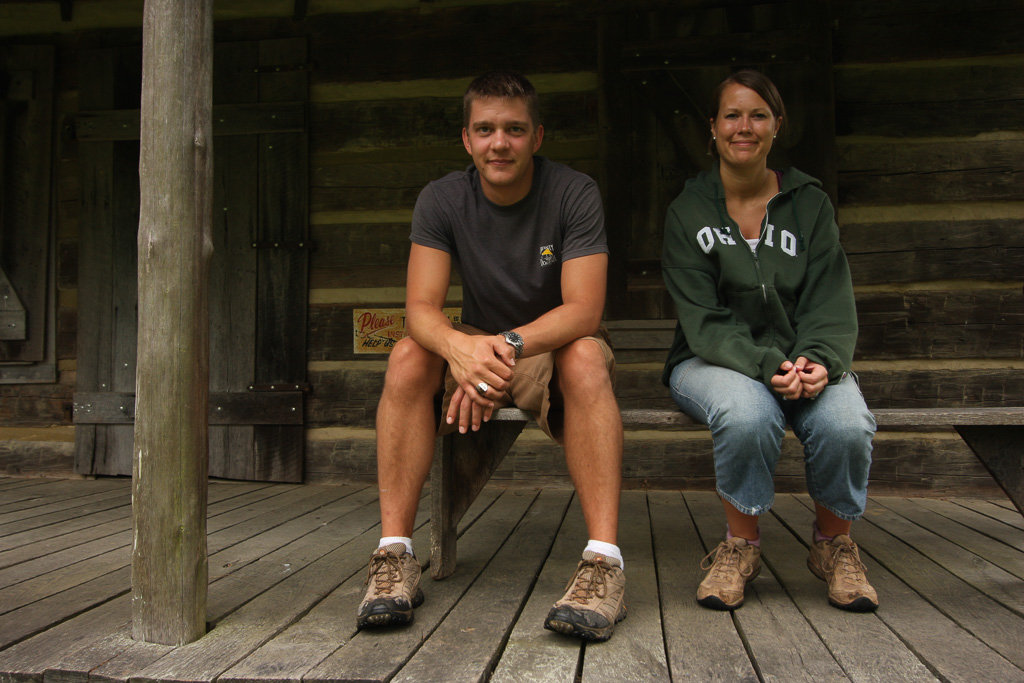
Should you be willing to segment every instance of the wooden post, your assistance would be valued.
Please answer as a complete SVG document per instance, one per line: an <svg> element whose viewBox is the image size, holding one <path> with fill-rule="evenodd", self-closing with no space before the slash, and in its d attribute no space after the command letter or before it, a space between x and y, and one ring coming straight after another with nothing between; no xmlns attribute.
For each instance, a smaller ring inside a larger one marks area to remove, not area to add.
<svg viewBox="0 0 1024 683"><path fill-rule="evenodd" d="M138 355L136 385L137 396L133 469L133 511L135 535L132 560L133 608L133 638L168 645L182 645L205 635L208 568L206 541L206 495L207 491L209 338L207 291L212 242L212 0L146 0L143 23L143 64L140 153L140 221L138 239Z"/></svg>

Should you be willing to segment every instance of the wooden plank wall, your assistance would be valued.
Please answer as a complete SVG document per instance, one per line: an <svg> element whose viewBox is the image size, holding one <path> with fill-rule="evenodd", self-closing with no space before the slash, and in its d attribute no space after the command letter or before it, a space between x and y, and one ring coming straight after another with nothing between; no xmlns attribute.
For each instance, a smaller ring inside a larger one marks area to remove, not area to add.
<svg viewBox="0 0 1024 683"><path fill-rule="evenodd" d="M0 383L53 382L56 376L53 327L54 315L50 186L51 182L54 50L50 45L12 46L0 49L0 133L5 139L0 145L0 320L3 324L0 334Z"/></svg>
<svg viewBox="0 0 1024 683"><path fill-rule="evenodd" d="M991 1L965 11L957 2L901 2L833 3L833 46L839 219L854 273L862 329L856 364L866 396L874 407L982 405L1020 405L1024 400L1024 298L1021 291L1022 177L1018 148L1022 143L1019 109L1024 48L1012 29L1024 16L1018 4ZM310 420L324 426L310 431L310 472L372 477L372 453L362 456L383 369L366 362L330 361L311 358L314 391ZM882 433L876 442L875 483L903 490L986 487L987 475L955 435L943 432L918 434ZM711 486L706 437L699 435L667 441L655 435L634 435L627 442L626 485L652 485L655 479L684 486ZM658 379L669 330L654 322L620 323L616 335L627 343L620 349L619 398L624 407L669 404ZM526 483L565 476L558 451L529 429L496 476ZM779 486L800 487L799 447L788 444ZM311 347L340 360L346 346L327 341ZM321 303L320 314L341 314L341 324L350 325L350 315ZM632 210L663 214L664 206L635 206ZM630 142L605 131L608 145ZM589 69L586 58L565 70ZM406 225L387 226L403 239ZM673 310L666 300L660 311L668 318ZM332 336L326 325L310 335ZM387 281L399 282L401 263ZM380 248L381 240L375 234L370 246ZM334 339L351 338L349 329ZM639 277L636 286L651 286Z"/></svg>
<svg viewBox="0 0 1024 683"><path fill-rule="evenodd" d="M954 2L874 2L836 3L835 64L837 142L839 151L839 218L856 285L861 328L857 357L867 396L876 407L943 405L1021 405L1024 401L1024 161L1024 124L1018 114L1024 95L1024 42L1016 30L1024 16L1019 2L985 2L967 9Z"/></svg>
<svg viewBox="0 0 1024 683"><path fill-rule="evenodd" d="M77 64L74 50L59 41L55 44L53 87L54 124L52 128L53 168L53 194L51 220L55 222L56 256L55 291L56 307L56 382L40 384L12 384L0 386L0 470L6 474L36 476L49 474L64 476L73 475L75 430L72 420L72 397L76 387L76 369L79 225L81 194L77 147L65 124L64 118L78 109ZM30 39L24 40L29 44L42 44L53 39ZM13 25L2 20L5 28Z"/></svg>
<svg viewBox="0 0 1024 683"><path fill-rule="evenodd" d="M990 0L967 7L952 0L868 0L832 4L839 221L854 272L862 328L856 366L868 399L875 407L1024 404L1024 270L1021 100L1024 95L1024 42L1018 30L1024 15L1018 0ZM308 313L307 481L375 478L373 420L384 369L384 356L352 353L352 309L402 306L410 213L424 183L470 162L459 142L462 91L471 78L491 66L513 66L530 75L542 93L546 131L542 152L606 181L602 160L615 158L631 137L608 127L601 107L602 17L669 2L572 2L481 0L388 3L389 9L368 11L371 4L338 0L310 8L318 13L296 23L286 16L218 21L218 40L249 40L296 35L308 36L310 71L310 290ZM59 385L4 393L2 423L70 430L69 394L60 388L76 383L78 162L74 139L57 139ZM955 434L881 434L875 451L877 481L901 489L945 491L991 484ZM627 454L627 486L665 483L706 488L711 480L706 437L698 435L633 434ZM619 323L619 397L623 407L669 404L658 378L669 328L657 321ZM542 437L527 430L497 476L519 482L567 481L561 454ZM78 110L74 42L58 45L56 94L59 119ZM779 487L799 487L802 479L797 449L789 444ZM131 40L115 33L80 40ZM665 211L662 206L636 206L635 211ZM0 426L0 443L16 445Z"/></svg>

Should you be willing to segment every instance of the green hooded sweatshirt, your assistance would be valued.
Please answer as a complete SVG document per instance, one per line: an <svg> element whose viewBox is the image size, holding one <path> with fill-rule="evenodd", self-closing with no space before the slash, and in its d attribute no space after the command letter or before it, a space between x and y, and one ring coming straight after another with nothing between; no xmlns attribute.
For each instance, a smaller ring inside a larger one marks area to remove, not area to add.
<svg viewBox="0 0 1024 683"><path fill-rule="evenodd" d="M793 168L782 173L780 192L770 200L755 253L744 240L736 222L729 217L717 160L713 168L690 180L670 206L666 218L662 265L664 278L677 309L678 321L662 379L667 387L672 370L679 362L697 356L712 364L732 369L771 386L770 381L783 362L803 356L828 368L829 383L841 382L850 368L858 330L851 276L830 202L817 180Z"/></svg>

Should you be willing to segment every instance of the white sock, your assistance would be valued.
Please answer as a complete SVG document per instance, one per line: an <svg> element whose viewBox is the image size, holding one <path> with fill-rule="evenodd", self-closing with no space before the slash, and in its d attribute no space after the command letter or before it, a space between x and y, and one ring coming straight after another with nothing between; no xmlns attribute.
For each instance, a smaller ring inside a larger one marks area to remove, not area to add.
<svg viewBox="0 0 1024 683"><path fill-rule="evenodd" d="M405 545L408 553L414 555L412 543L412 539L408 537L382 537L379 542L378 549L392 544L401 543Z"/></svg>
<svg viewBox="0 0 1024 683"><path fill-rule="evenodd" d="M621 569L624 571L624 562L619 547L610 543L589 539L587 545L583 552L590 551L611 558L618 560Z"/></svg>

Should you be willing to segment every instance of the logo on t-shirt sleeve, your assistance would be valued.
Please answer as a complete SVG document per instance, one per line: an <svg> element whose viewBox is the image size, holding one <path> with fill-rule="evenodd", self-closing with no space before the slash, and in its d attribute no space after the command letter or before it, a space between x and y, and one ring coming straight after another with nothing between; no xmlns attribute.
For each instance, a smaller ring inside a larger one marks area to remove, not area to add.
<svg viewBox="0 0 1024 683"><path fill-rule="evenodd" d="M557 258L554 252L554 245L547 245L540 248L540 264L542 267L552 265L557 263Z"/></svg>

